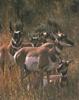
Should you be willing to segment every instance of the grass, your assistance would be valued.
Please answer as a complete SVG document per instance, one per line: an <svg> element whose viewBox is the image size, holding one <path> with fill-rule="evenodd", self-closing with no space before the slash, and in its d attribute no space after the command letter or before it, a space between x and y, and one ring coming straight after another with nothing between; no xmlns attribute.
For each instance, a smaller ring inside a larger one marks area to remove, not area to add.
<svg viewBox="0 0 79 100"><path fill-rule="evenodd" d="M54 86L52 84L48 86L45 88L32 89L28 91L26 88L27 80L25 80L25 82L23 83L25 83L23 87L21 83L21 78L20 69L19 67L15 65L11 70L8 67L6 63L5 65L4 68L5 66L4 75L3 73L0 69L0 100L54 100L52 99L57 100L79 100L79 91L78 93L79 89L79 84L78 75L79 73L75 72L76 73L71 75L70 73L71 76L69 76L69 82L68 86L62 87L62 88Z"/></svg>
<svg viewBox="0 0 79 100"><path fill-rule="evenodd" d="M78 65L79 67L78 58L69 66L69 70L68 75L69 81L68 86L65 86L61 88L62 87L53 86L53 84L47 85L47 87L43 88L42 89L39 85L38 89L33 89L27 90L27 88L28 78L25 79L23 85L21 82L21 78L20 67L16 65L15 65L10 68L9 69L9 64L11 63L10 59L6 59L4 66L4 74L0 68L0 100L79 100L79 73L78 68L79 70ZM4 36L0 39L3 40L3 39L5 40L2 42L6 42L5 46L6 44L6 47L9 42L9 37L5 38L5 36ZM30 75L31 79L31 85L35 80L37 78L33 78L32 75Z"/></svg>

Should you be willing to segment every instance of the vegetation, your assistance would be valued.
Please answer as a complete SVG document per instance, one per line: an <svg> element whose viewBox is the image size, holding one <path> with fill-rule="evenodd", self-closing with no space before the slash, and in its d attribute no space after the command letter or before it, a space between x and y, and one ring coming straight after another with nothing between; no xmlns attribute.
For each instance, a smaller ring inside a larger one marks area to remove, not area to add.
<svg viewBox="0 0 79 100"><path fill-rule="evenodd" d="M30 32L34 31L34 28L35 30L38 25L38 28L40 24L46 24L44 25L48 24L49 19L52 23L53 21L56 22L63 30L64 31L70 30L71 32L72 28L71 27L74 27L76 23L75 20L78 19L79 13L78 14L79 6L79 1L77 0L4 0L4 2L1 0L0 1L0 11L1 9L0 18L0 23L3 27L3 29L8 30L9 30L9 23L11 22L15 27L15 24L22 24L22 26L26 32ZM72 24L73 23L74 23L73 26L71 26ZM53 26L52 27L53 29Z"/></svg>
<svg viewBox="0 0 79 100"><path fill-rule="evenodd" d="M28 33L30 34L35 33L42 30L45 31L51 31L56 32L54 31L60 30L67 34L68 34L69 37L74 41L75 45L73 48L68 48L63 50L63 52L62 56L66 59L71 59L73 60L70 66L69 67L69 73L68 71L69 78L69 82L68 86L65 87L60 89L56 87L51 86L47 87L44 91L44 96L43 100L79 100L79 77L78 79L79 73L79 0L0 0L0 46L4 44L6 45L9 43L10 39L9 28L10 24L12 24L13 28L18 30L22 30L24 33L25 39L27 39ZM4 76L0 68L0 100L27 100L28 97L28 100L41 100L37 91L33 91L29 92L24 89L21 84L20 79L20 71L19 67L15 65L10 71L6 62L5 67L5 72ZM7 62L10 60L8 59L6 60L8 60ZM66 54L67 56L64 55ZM7 38L6 36L7 34ZM35 94L36 93L38 94Z"/></svg>

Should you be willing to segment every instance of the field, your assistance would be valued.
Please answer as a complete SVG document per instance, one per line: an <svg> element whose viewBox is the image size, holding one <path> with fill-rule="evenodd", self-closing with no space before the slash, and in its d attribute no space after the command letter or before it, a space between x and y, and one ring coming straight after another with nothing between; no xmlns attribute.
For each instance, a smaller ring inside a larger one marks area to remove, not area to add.
<svg viewBox="0 0 79 100"><path fill-rule="evenodd" d="M78 45L72 48L68 48L64 50L62 56L66 58L66 59L68 58L73 60L69 67L68 72L68 76L69 82L68 80L68 85L63 87L54 86L53 84L48 85L44 88L39 87L38 89L32 89L28 90L26 86L28 81L28 78L24 80L24 81L23 85L21 82L21 78L20 67L16 65L12 66L11 65L10 59L7 58L5 61L4 68L4 73L0 68L0 100L79 100L79 67L78 69L79 65L79 57L77 51L78 53ZM10 39L10 38L9 34L6 39L6 35L3 35L0 39L1 40L1 44L2 46L5 42L6 48L8 44ZM70 56L66 57L64 56L64 52L65 52ZM31 81L34 81L32 78ZM5 41L2 41L3 40ZM31 75L30 76L31 78Z"/></svg>
<svg viewBox="0 0 79 100"><path fill-rule="evenodd" d="M21 79L21 72L20 67L15 64L13 65L15 66L11 66L13 62L11 60L7 55L5 57L4 66L0 66L0 100L79 100L79 0L4 0L0 0L0 47L4 44L6 49L11 39L11 34L7 32L11 31L10 30L10 24L12 24L13 31L14 30L22 30L24 35L23 37L25 40L23 41L26 41L27 36L28 37L34 33L41 31L41 30L47 32L55 32L59 30L60 30L68 35L71 40L75 43L75 46L71 48L64 48L64 50L62 52L62 56L63 58L72 60L68 70L68 85L63 87L54 86L53 84L48 85L44 88L42 88L39 86L37 86L37 89L32 89L28 90L27 87L27 83L29 83L29 78L30 76L31 82L31 84L35 82L36 79L30 75L29 77L25 78L24 82L22 84ZM2 67L4 67L4 74L3 72Z"/></svg>

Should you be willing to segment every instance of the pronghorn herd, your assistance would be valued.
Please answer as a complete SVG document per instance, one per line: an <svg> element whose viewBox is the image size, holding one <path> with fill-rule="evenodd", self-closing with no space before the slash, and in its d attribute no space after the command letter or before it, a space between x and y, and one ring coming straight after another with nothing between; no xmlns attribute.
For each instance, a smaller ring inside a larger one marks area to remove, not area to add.
<svg viewBox="0 0 79 100"><path fill-rule="evenodd" d="M65 61L63 62L62 58L61 60L61 52L64 47L70 47L74 46L74 43L69 39L68 38L64 33L59 32L55 34L53 33L50 34L45 32L43 33L42 34L42 39L40 34L38 37L39 38L33 39L32 37L31 42L27 43L23 43L22 39L22 35L20 31L16 31L12 34L12 38L10 43L6 49L3 45L3 47L0 47L0 65L1 67L3 63L4 64L5 53L9 53L7 54L10 55L14 62L15 63L19 66L20 66L21 69L22 79L30 74L32 73L30 72L36 72L40 73L41 72L45 72L49 73L49 82L53 82L53 80L58 79L63 81L63 80L67 78L67 74L68 66L70 62L71 61ZM53 74L58 74L53 76L52 75L50 76L51 72ZM37 42L37 44L34 45L34 40L36 44ZM46 76L43 77L46 79ZM39 43L38 41L39 39ZM3 70L3 67L2 68Z"/></svg>

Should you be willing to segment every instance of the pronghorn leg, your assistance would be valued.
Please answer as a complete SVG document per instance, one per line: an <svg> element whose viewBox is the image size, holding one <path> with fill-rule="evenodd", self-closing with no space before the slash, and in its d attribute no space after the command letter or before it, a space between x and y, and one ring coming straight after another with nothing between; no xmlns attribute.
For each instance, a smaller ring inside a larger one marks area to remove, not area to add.
<svg viewBox="0 0 79 100"><path fill-rule="evenodd" d="M26 65L24 64L21 68L21 75L23 79L27 77L31 72L27 69Z"/></svg>
<svg viewBox="0 0 79 100"><path fill-rule="evenodd" d="M49 86L50 80L50 72L47 72L47 82Z"/></svg>
<svg viewBox="0 0 79 100"><path fill-rule="evenodd" d="M39 92L40 100L43 100L44 95L42 94L44 94L44 90L43 81L43 72L38 73L40 74L40 81Z"/></svg>
<svg viewBox="0 0 79 100"><path fill-rule="evenodd" d="M26 89L26 87L28 84L27 85L28 81L27 83L28 79L27 81L26 78L30 73L30 72L26 67L24 64L21 68L21 84L24 89ZM28 78L29 80L29 77Z"/></svg>
<svg viewBox="0 0 79 100"><path fill-rule="evenodd" d="M61 82L60 86L61 84L61 87L66 86L68 86L68 77L62 77Z"/></svg>
<svg viewBox="0 0 79 100"><path fill-rule="evenodd" d="M24 74L25 74L24 78L28 76L28 75L32 72L28 70L25 64L23 65L24 69Z"/></svg>
<svg viewBox="0 0 79 100"><path fill-rule="evenodd" d="M23 84L24 75L23 66L20 70L21 74L21 84Z"/></svg>

